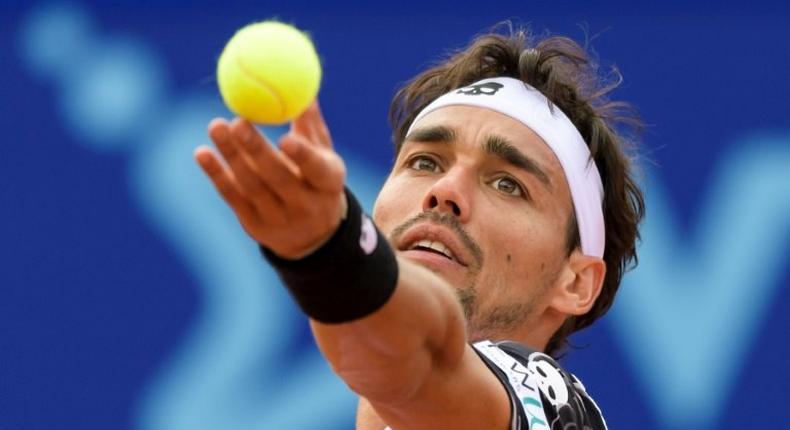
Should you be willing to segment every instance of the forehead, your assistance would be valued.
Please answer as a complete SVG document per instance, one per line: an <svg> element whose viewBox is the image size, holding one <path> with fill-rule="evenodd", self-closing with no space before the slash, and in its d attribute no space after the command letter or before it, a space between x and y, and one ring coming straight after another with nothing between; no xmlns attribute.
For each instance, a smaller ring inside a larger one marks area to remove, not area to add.
<svg viewBox="0 0 790 430"><path fill-rule="evenodd" d="M438 126L448 127L453 130L457 140L456 144L480 146L487 137L494 135L503 137L514 144L519 150L537 162L541 168L551 176L553 181L557 175L561 176L564 183L564 175L558 160L553 152L538 134L521 122L506 115L492 110L474 106L452 105L440 108L427 114L412 126L412 130L425 127Z"/></svg>

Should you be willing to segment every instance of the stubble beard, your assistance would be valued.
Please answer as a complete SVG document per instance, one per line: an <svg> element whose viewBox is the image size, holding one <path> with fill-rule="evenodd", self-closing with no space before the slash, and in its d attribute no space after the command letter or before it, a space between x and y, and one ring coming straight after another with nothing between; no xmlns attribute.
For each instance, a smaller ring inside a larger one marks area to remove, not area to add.
<svg viewBox="0 0 790 430"><path fill-rule="evenodd" d="M467 333L468 341L472 343L484 340L498 341L503 340L518 340L509 338L511 334L521 329L533 315L537 301L548 290L548 285L542 285L536 289L535 293L517 303L510 303L500 304L490 309L479 309L476 284L471 284L465 287L457 288L456 294L463 310L467 326Z"/></svg>
<svg viewBox="0 0 790 430"><path fill-rule="evenodd" d="M471 280L466 286L456 287L457 297L462 307L467 325L467 331L468 341L475 342L482 340L502 340L521 326L531 317L538 299L549 289L550 281L540 286L526 299L517 303L511 303L501 304L481 312L478 305L476 284ZM457 218L448 214L442 214L431 211L425 211L413 217L395 228L389 237L390 243L395 244L399 243L400 238L409 228L420 222L429 221L450 228L457 236L472 258L469 267L468 279L472 280L478 277L484 265L483 253L480 247L461 225Z"/></svg>

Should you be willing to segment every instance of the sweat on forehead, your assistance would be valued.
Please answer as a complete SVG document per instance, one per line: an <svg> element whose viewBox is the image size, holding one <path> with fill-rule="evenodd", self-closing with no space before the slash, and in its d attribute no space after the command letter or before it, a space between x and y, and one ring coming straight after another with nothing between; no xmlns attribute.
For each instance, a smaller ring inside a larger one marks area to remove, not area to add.
<svg viewBox="0 0 790 430"><path fill-rule="evenodd" d="M446 106L459 105L475 106L499 112L524 124L541 138L556 156L559 161L569 186L579 231L582 252L587 255L603 258L605 235L602 205L603 197L603 188L599 172L590 155L589 148L576 128L563 112L555 106L551 109L549 100L536 89L517 79L505 77L484 79L468 86L452 90L432 102L417 115L406 133L407 140L415 130L419 133L418 122L429 113ZM452 138L452 129L444 130L438 128L434 130L425 130L425 137L432 139L443 139Z"/></svg>

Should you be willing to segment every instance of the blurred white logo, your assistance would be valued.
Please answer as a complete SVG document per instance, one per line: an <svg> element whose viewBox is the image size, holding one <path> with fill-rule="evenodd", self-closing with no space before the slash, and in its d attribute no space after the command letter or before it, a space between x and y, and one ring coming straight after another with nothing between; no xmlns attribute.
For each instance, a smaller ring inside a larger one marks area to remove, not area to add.
<svg viewBox="0 0 790 430"><path fill-rule="evenodd" d="M359 242L360 246L366 255L370 255L375 249L377 245L377 234L373 223L366 215L362 214L362 218L361 231Z"/></svg>

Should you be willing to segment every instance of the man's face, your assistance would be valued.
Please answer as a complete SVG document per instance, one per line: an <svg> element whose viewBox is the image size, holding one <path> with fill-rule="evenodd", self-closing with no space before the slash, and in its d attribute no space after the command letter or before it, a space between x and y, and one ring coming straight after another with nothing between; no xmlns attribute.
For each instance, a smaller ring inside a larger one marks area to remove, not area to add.
<svg viewBox="0 0 790 430"><path fill-rule="evenodd" d="M540 315L545 309L560 268L566 263L566 238L569 218L572 208L568 186L558 160L541 138L520 122L495 111L471 106L448 106L432 112L416 123L404 142L393 168L376 201L373 218L400 255L429 268L457 288L467 316L471 340L504 334Z"/></svg>

